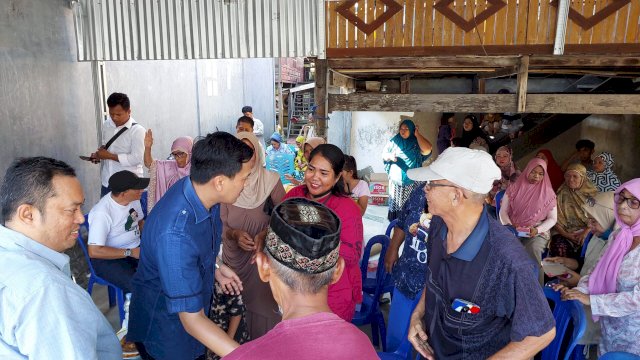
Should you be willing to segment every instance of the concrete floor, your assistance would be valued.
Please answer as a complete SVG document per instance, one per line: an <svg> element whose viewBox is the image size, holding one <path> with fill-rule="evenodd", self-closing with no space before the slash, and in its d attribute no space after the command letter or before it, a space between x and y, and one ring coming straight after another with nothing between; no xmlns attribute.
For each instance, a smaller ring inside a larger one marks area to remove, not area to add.
<svg viewBox="0 0 640 360"><path fill-rule="evenodd" d="M384 206L369 205L363 219L363 226L365 243L373 236L384 233L389 223L387 219L387 214L388 208ZM96 305L103 313L114 329L114 331L118 331L121 327L118 310L117 306L109 308L108 299L107 288L100 285L95 285L92 293L92 297ZM381 305L381 309L384 315L386 321L389 309L389 304ZM370 257L370 261L377 261L379 251L374 248L371 254L375 254ZM367 334L371 338L370 326L361 326L361 330Z"/></svg>

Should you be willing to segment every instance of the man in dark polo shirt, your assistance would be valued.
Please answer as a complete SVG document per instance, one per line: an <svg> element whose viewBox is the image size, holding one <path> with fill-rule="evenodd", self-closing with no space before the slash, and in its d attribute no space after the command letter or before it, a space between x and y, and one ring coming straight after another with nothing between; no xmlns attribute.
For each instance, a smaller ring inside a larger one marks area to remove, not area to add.
<svg viewBox="0 0 640 360"><path fill-rule="evenodd" d="M416 350L429 359L484 359L488 358L529 359L551 342L555 334L554 319L538 282L537 267L514 236L487 213L484 200L494 181L500 178L501 172L487 152L458 147L446 149L430 167L409 170L408 175L412 180L426 181L425 190L430 212L434 215L431 221L427 245L428 261L425 289L412 317L408 336Z"/></svg>

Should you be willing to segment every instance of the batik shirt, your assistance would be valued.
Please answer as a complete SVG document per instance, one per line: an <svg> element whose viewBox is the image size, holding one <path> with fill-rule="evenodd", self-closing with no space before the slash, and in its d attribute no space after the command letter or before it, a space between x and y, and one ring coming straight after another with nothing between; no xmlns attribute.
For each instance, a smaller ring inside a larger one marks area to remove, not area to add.
<svg viewBox="0 0 640 360"><path fill-rule="evenodd" d="M397 227L401 228L405 234L403 252L393 269L393 274L396 288L411 300L421 291L425 284L427 257L427 251L426 244L428 237L427 233L431 215L425 211L426 203L426 196L424 190L424 186L420 186L413 190L413 191L404 205L398 219Z"/></svg>

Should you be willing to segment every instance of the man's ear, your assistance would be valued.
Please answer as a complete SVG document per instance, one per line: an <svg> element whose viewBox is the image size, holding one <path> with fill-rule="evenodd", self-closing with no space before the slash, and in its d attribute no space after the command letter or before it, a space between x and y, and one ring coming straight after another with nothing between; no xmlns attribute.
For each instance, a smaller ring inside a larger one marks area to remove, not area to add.
<svg viewBox="0 0 640 360"><path fill-rule="evenodd" d="M11 220L13 221L17 221L24 224L31 224L35 221L36 217L40 216L39 212L33 205L27 204L21 204L16 210L15 214Z"/></svg>
<svg viewBox="0 0 640 360"><path fill-rule="evenodd" d="M343 258L340 256L335 266L335 270L332 277L331 282L330 284L334 284L339 280L343 273L345 267L345 263Z"/></svg>
<svg viewBox="0 0 640 360"><path fill-rule="evenodd" d="M229 179L222 175L218 175L211 179L211 183L215 190L222 193L225 180L227 180Z"/></svg>
<svg viewBox="0 0 640 360"><path fill-rule="evenodd" d="M271 271L269 261L263 251L257 251L256 256L256 263L260 279L264 282L269 282L271 275Z"/></svg>

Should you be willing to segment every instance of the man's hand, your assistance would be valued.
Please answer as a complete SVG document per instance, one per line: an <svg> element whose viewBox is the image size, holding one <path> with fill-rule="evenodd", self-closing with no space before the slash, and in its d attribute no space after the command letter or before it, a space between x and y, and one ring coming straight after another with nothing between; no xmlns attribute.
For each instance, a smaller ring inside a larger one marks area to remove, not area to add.
<svg viewBox="0 0 640 360"><path fill-rule="evenodd" d="M398 259L398 249L393 247L389 247L387 251L384 259L384 263L385 269L387 273L392 273L393 268Z"/></svg>
<svg viewBox="0 0 640 360"><path fill-rule="evenodd" d="M94 153L95 157L101 160L112 160L117 161L118 159L117 155L109 152L105 148L101 147Z"/></svg>
<svg viewBox="0 0 640 360"><path fill-rule="evenodd" d="M224 293L234 295L239 295L243 289L241 281L235 272L225 264L223 264L220 260L219 267L215 272L215 279L220 285Z"/></svg>
<svg viewBox="0 0 640 360"><path fill-rule="evenodd" d="M255 251L256 247L254 241L248 233L244 231L235 229L235 233L236 237L239 247L245 251Z"/></svg>
<svg viewBox="0 0 640 360"><path fill-rule="evenodd" d="M435 360L433 350L430 346L427 341L428 337L426 333L423 328L422 319L417 317L412 316L410 325L408 333L408 339L415 349L426 359Z"/></svg>

